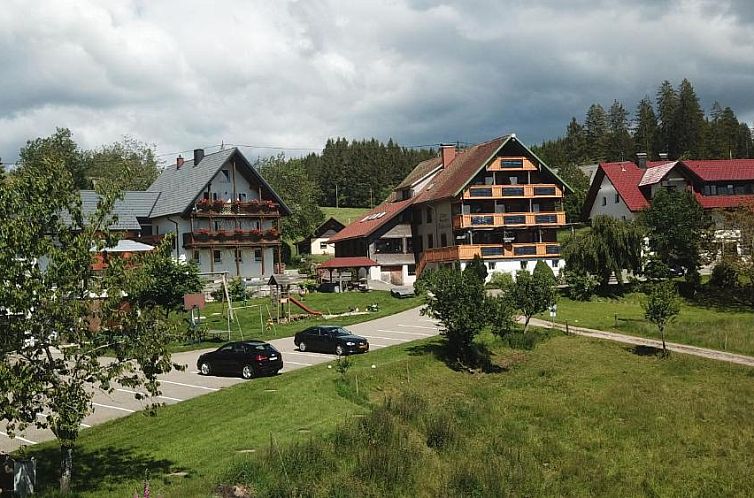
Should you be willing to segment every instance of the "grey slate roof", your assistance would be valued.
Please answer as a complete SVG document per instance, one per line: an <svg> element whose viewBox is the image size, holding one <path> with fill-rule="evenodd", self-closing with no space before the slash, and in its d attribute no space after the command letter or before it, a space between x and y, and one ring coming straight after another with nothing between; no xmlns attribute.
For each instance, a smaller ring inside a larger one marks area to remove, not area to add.
<svg viewBox="0 0 754 498"><path fill-rule="evenodd" d="M116 200L112 213L119 219L108 227L112 230L140 230L141 226L138 222L137 218L145 218L149 217L151 212L160 196L160 192L130 191L125 191L122 199ZM99 196L94 190L82 190L80 193L82 204L82 212L86 220L95 211L99 200Z"/></svg>
<svg viewBox="0 0 754 498"><path fill-rule="evenodd" d="M151 218L176 214L185 212L226 162L235 154L241 159L239 166L246 167L275 198L280 205L283 213L290 213L289 209L274 191L252 166L241 152L236 147L205 155L203 159L195 167L193 159L187 159L179 170L174 164L166 167L157 179L146 191L151 192L163 192L152 210Z"/></svg>

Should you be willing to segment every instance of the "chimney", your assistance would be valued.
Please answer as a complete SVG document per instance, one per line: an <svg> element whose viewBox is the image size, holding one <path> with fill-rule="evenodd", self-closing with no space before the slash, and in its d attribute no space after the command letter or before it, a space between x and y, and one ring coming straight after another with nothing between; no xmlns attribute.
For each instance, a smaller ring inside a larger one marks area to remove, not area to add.
<svg viewBox="0 0 754 498"><path fill-rule="evenodd" d="M180 170L181 168L184 164L184 158L180 155L179 155L176 160L176 169Z"/></svg>
<svg viewBox="0 0 754 498"><path fill-rule="evenodd" d="M668 153L666 152L661 152L663 153L659 153L659 158L664 161L668 160Z"/></svg>
<svg viewBox="0 0 754 498"><path fill-rule="evenodd" d="M194 149L194 166L196 166L201 162L204 157L204 149Z"/></svg>
<svg viewBox="0 0 754 498"><path fill-rule="evenodd" d="M441 144L440 149L441 149L441 153L442 167L445 168L453 161L456 155L456 149L455 145L451 144Z"/></svg>
<svg viewBox="0 0 754 498"><path fill-rule="evenodd" d="M641 169L646 169L647 167L647 153L643 152L639 152L638 154L637 152L638 167Z"/></svg>

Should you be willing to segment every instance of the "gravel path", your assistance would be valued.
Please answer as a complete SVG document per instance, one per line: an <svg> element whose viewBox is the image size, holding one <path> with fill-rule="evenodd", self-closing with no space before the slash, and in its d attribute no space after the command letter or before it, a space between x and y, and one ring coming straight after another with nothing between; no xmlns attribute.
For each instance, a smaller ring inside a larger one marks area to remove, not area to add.
<svg viewBox="0 0 754 498"><path fill-rule="evenodd" d="M754 357L710 349L676 343L666 342L667 349L671 351L721 361L754 367ZM569 325L567 330L572 334L640 346L647 346L662 349L662 342L658 340L580 327ZM545 328L554 328L565 331L565 325L535 318L531 318L530 325Z"/></svg>

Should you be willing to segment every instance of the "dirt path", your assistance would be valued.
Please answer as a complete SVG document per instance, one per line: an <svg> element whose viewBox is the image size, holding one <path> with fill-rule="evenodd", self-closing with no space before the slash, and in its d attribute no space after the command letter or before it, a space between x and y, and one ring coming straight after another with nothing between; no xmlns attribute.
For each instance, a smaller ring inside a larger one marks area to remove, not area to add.
<svg viewBox="0 0 754 498"><path fill-rule="evenodd" d="M666 342L668 350L680 353L687 354L710 359L754 367L754 357L693 346L675 343ZM640 346L647 346L662 349L662 341L652 339L579 327L569 325L568 330L572 334ZM545 328L554 328L565 331L565 325L544 320L532 318L529 325Z"/></svg>

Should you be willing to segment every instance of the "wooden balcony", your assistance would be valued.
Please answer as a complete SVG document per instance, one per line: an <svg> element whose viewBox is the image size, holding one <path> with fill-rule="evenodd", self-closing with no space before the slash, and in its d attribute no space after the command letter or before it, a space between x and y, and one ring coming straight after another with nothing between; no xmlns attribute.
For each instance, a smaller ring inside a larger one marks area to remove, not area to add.
<svg viewBox="0 0 754 498"><path fill-rule="evenodd" d="M527 185L479 185L469 186L463 193L463 199L509 199L552 198L563 198L563 192L560 186L553 184L529 184Z"/></svg>
<svg viewBox="0 0 754 498"><path fill-rule="evenodd" d="M224 246L231 247L257 247L275 245L280 245L280 235L276 230L272 229L265 231L229 231L225 232L221 231L203 231L183 234L183 247L220 247Z"/></svg>
<svg viewBox="0 0 754 498"><path fill-rule="evenodd" d="M516 259L539 258L559 258L561 248L557 242L543 242L541 243L525 243L478 245L463 245L432 249L428 249L423 252L417 270L418 274L428 263L447 263L457 261L465 261L472 260L477 254L484 259Z"/></svg>
<svg viewBox="0 0 754 498"><path fill-rule="evenodd" d="M547 226L554 226L565 225L566 219L564 210L555 212L523 213L501 213L479 214L459 215L453 216L453 229L459 229L489 228L506 227L524 227Z"/></svg>
<svg viewBox="0 0 754 498"><path fill-rule="evenodd" d="M278 204L268 201L231 201L233 202L200 200L195 205L192 215L196 217L207 217L238 216L260 218L276 218L281 216Z"/></svg>
<svg viewBox="0 0 754 498"><path fill-rule="evenodd" d="M496 158L488 165L487 170L490 171L537 171L537 168L528 158L519 156L520 157L508 157Z"/></svg>

